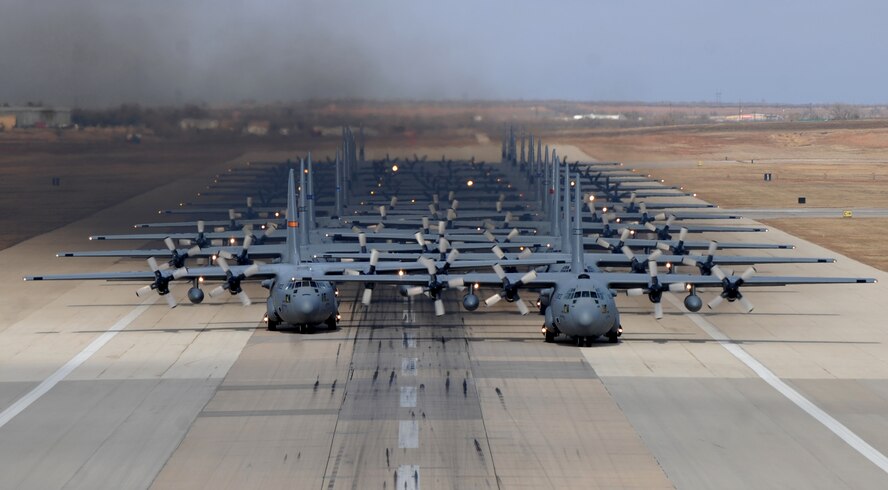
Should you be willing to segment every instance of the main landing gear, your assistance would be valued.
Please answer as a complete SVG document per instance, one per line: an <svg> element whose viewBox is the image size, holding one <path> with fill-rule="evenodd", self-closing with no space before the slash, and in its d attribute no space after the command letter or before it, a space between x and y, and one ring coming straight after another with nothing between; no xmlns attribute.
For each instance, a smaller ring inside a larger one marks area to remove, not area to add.
<svg viewBox="0 0 888 490"><path fill-rule="evenodd" d="M549 329L544 325L541 330L544 337L546 343L553 343L558 334L558 332L554 329Z"/></svg>

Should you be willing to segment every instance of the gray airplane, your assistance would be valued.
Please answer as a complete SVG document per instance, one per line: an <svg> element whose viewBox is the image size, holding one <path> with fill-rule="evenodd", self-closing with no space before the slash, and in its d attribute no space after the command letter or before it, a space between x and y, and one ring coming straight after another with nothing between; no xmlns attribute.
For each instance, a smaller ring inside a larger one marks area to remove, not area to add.
<svg viewBox="0 0 888 490"><path fill-rule="evenodd" d="M663 317L661 299L664 292L688 293L683 305L690 311L699 311L704 303L697 293L697 288L720 288L720 294L707 303L710 308L716 308L722 301L738 302L749 312L753 307L740 291L740 287L803 284L874 283L873 278L809 277L777 276L766 277L756 276L752 267L739 276L724 274L717 266L713 266L713 275L659 274L655 261L649 263L649 274L603 272L583 262L581 239L583 231L575 225L572 229L573 242L570 265L560 272L546 272L508 273L498 266L494 266L495 273L469 273L460 275L398 276L377 275L374 282L400 285L403 293L409 295L427 294L438 302L447 285L460 285L467 284L498 288L499 292L483 301L487 307L492 306L504 299L516 304L520 313L527 315L529 308L519 295L519 289L528 288L539 290L539 302L544 315L543 333L547 342L552 342L560 333L569 336L580 345L589 345L596 338L604 336L611 342L617 342L623 330L615 300L616 291L621 290L632 296L647 294L654 307L655 318ZM474 292L477 287L470 287L462 302L465 309L472 311L479 307L480 301ZM576 202L582 203L580 190L578 185L575 189ZM574 222L579 223L579 204L575 209ZM344 283L355 279L343 278Z"/></svg>

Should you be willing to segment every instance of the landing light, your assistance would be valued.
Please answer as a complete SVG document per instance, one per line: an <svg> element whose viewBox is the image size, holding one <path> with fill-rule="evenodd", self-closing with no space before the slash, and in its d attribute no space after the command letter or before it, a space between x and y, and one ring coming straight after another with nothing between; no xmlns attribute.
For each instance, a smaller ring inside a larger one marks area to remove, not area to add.
<svg viewBox="0 0 888 490"><path fill-rule="evenodd" d="M595 200L595 196L594 195L590 195L588 200L590 201L588 202L593 202Z"/></svg>
<svg viewBox="0 0 888 490"><path fill-rule="evenodd" d="M603 213L607 213L608 208L607 207L603 207L602 210Z"/></svg>
<svg viewBox="0 0 888 490"><path fill-rule="evenodd" d="M229 241L230 245L234 245L236 243L236 239L231 237Z"/></svg>
<svg viewBox="0 0 888 490"><path fill-rule="evenodd" d="M393 164L391 168L392 172L397 172L399 169L398 165L395 164L394 166Z"/></svg>
<svg viewBox="0 0 888 490"><path fill-rule="evenodd" d="M415 199L411 199L411 204L415 204Z"/></svg>
<svg viewBox="0 0 888 490"><path fill-rule="evenodd" d="M205 280L203 276L201 276L198 278L198 282L200 283L203 283Z"/></svg>
<svg viewBox="0 0 888 490"><path fill-rule="evenodd" d="M405 271L403 270L399 270L398 272L398 276L403 276L405 275Z"/></svg>
<svg viewBox="0 0 888 490"><path fill-rule="evenodd" d="M476 290L480 288L480 284L479 283L475 283L473 286L473 289L477 289Z"/></svg>
<svg viewBox="0 0 888 490"><path fill-rule="evenodd" d="M472 187L474 185L474 181L472 180L468 180L466 183L466 184L468 187Z"/></svg>

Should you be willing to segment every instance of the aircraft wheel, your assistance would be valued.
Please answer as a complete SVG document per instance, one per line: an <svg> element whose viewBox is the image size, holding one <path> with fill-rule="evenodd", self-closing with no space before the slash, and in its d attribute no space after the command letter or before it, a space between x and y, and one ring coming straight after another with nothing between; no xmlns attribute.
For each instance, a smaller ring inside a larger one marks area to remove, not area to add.
<svg viewBox="0 0 888 490"><path fill-rule="evenodd" d="M325 322L326 326L331 330L335 330L337 325L336 317L335 314L329 317Z"/></svg>
<svg viewBox="0 0 888 490"><path fill-rule="evenodd" d="M585 347L591 347L594 339L594 337L589 336L591 337L585 337L585 343L584 341Z"/></svg>
<svg viewBox="0 0 888 490"><path fill-rule="evenodd" d="M278 329L279 322L267 316L266 317L266 322L267 330L270 331L277 331Z"/></svg>
<svg viewBox="0 0 888 490"><path fill-rule="evenodd" d="M576 338L576 343L578 347L583 347L585 342L584 337L579 336L577 337Z"/></svg>
<svg viewBox="0 0 888 490"><path fill-rule="evenodd" d="M609 343L618 343L619 341L619 335L615 333L608 333L607 338Z"/></svg>
<svg viewBox="0 0 888 490"><path fill-rule="evenodd" d="M545 342L548 343L553 343L555 340L556 335L554 331L549 329L546 329L545 334Z"/></svg>

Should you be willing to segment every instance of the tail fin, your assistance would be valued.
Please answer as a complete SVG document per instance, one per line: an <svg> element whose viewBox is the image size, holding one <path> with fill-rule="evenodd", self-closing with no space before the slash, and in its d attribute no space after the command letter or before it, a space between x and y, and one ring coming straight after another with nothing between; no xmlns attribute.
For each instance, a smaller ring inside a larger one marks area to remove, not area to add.
<svg viewBox="0 0 888 490"><path fill-rule="evenodd" d="M287 221L286 250L283 259L288 263L296 264L300 262L298 235L299 218L297 214L295 175L295 170L291 168L289 172L288 182Z"/></svg>
<svg viewBox="0 0 888 490"><path fill-rule="evenodd" d="M577 274L585 272L585 267L583 241L583 229L581 219L581 213L583 202L580 180L580 175L577 174L574 191L575 197L574 223L572 231L573 235L573 245L571 249L571 271ZM564 213L569 213L571 207L568 205Z"/></svg>

